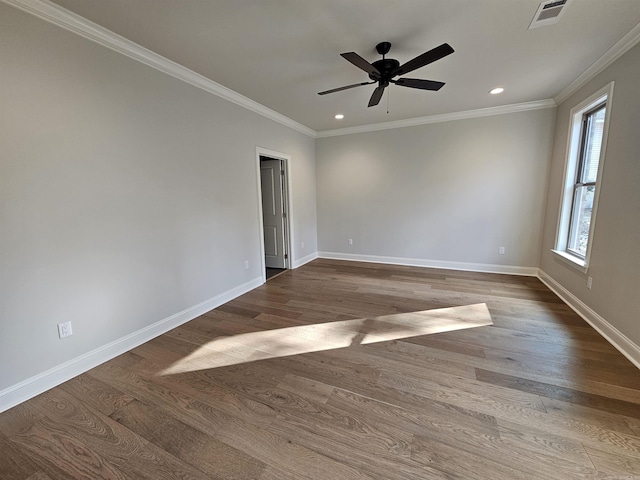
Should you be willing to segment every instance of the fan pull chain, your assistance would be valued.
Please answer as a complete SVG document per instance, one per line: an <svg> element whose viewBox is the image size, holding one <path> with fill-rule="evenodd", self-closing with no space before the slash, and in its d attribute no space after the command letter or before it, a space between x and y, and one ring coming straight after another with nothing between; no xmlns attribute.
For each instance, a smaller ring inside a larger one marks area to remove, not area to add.
<svg viewBox="0 0 640 480"><path fill-rule="evenodd" d="M389 113L390 95L391 88L387 88L387 116Z"/></svg>

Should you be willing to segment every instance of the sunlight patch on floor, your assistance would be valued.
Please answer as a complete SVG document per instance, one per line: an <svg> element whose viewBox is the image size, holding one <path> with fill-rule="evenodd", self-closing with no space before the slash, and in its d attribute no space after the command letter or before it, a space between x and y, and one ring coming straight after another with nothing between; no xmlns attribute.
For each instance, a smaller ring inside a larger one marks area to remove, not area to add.
<svg viewBox="0 0 640 480"><path fill-rule="evenodd" d="M217 338L199 347L193 352L161 371L158 375L169 375L233 365L247 362L374 343L490 325L492 325L491 315L485 303L389 315L377 317L298 326L240 334L228 337Z"/></svg>

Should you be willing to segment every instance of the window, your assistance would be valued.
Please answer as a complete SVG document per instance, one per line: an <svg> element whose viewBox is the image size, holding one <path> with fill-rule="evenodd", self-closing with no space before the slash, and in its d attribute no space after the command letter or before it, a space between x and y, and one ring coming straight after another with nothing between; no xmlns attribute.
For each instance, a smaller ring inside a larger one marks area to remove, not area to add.
<svg viewBox="0 0 640 480"><path fill-rule="evenodd" d="M569 225L567 251L585 260L588 243L598 169L606 109L606 103L598 105L594 110L583 114L582 128L577 171L574 187L573 203Z"/></svg>
<svg viewBox="0 0 640 480"><path fill-rule="evenodd" d="M608 128L607 106L610 102L613 89L613 82L572 110L567 155L563 196L561 206L555 253L584 271L587 269L599 193L598 183L601 175Z"/></svg>

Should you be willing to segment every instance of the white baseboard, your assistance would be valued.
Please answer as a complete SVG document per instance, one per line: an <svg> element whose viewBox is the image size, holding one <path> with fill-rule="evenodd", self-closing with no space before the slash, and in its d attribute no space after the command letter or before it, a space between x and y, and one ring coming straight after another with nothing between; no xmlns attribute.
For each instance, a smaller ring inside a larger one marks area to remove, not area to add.
<svg viewBox="0 0 640 480"><path fill-rule="evenodd" d="M261 277L250 281L173 315L77 357L0 391L0 412L7 410L74 377L91 369L156 337L191 320L263 284Z"/></svg>
<svg viewBox="0 0 640 480"><path fill-rule="evenodd" d="M318 252L315 252L311 254L296 260L293 263L293 268L295 269L300 267L307 263L308 263L317 258L318 258Z"/></svg>
<svg viewBox="0 0 640 480"><path fill-rule="evenodd" d="M637 345L602 317L545 272L540 270L538 276L540 280L599 333L637 367L640 368L640 346Z"/></svg>
<svg viewBox="0 0 640 480"><path fill-rule="evenodd" d="M318 258L343 260L400 265L434 268L456 270L490 273L508 274L526 276L538 276L538 267L531 267L502 265L459 262L425 259L419 259L400 257L395 257L368 255L337 253L333 252L318 252Z"/></svg>

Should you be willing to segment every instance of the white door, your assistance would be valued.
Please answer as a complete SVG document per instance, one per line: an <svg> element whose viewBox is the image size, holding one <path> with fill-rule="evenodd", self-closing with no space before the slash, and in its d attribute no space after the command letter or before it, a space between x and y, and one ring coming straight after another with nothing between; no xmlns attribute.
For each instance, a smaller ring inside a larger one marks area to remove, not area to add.
<svg viewBox="0 0 640 480"><path fill-rule="evenodd" d="M271 268L286 268L286 261L284 221L283 184L283 171L281 160L270 159L260 160L263 220L265 255L265 266Z"/></svg>

